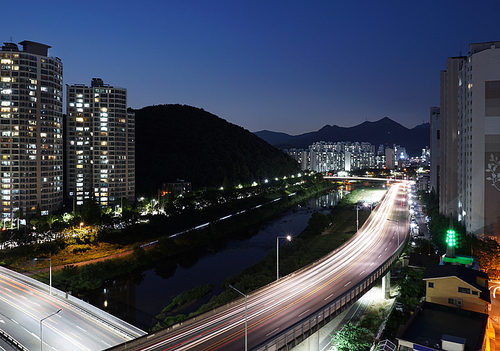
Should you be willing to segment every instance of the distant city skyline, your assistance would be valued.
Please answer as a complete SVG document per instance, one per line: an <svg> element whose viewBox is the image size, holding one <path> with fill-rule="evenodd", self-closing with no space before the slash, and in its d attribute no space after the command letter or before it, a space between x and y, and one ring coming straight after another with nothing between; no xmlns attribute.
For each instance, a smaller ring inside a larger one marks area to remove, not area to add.
<svg viewBox="0 0 500 351"><path fill-rule="evenodd" d="M77 4L63 1L41 2L29 0L20 4L13 1L2 5L3 41L17 43L28 40L50 45L49 55L60 58L64 66L64 84L90 84L90 77L100 78L117 86L127 88L129 107L139 109L146 106L164 104L184 104L201 108L252 132L267 130L295 135L317 130L325 125L354 126L366 121L375 121L388 117L410 129L429 120L430 106L439 106L439 71L446 69L446 57L468 55L469 44L500 40L500 27L495 16L500 12L500 2L426 1L409 3L396 1L347 3L336 1L282 1L272 2L238 1L144 1L140 3L129 1L89 1Z"/></svg>

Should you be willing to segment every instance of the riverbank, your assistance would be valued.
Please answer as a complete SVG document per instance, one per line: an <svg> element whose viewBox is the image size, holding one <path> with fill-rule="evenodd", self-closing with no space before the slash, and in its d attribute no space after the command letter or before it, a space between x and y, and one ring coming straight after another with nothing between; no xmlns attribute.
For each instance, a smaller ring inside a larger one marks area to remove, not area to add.
<svg viewBox="0 0 500 351"><path fill-rule="evenodd" d="M370 211L355 211L353 205L359 201L368 198L379 199L386 190L361 189L346 196L329 214L325 215L318 213L314 213L309 221L307 228L280 248L280 276L284 276L317 260L343 244L355 234L358 217L360 227L370 215ZM210 300L196 311L188 314L183 314L182 308L178 308L174 311L164 310L154 319L158 321L153 329L153 331L178 322L217 307L230 301L239 296L228 285L233 285L240 291L249 292L268 284L276 279L276 251L272 249L261 261L254 265L244 269L239 273L226 279L221 285L222 293L213 295Z"/></svg>
<svg viewBox="0 0 500 351"><path fill-rule="evenodd" d="M157 243L153 248L146 250L138 244L134 244L132 249L105 257L97 258L89 262L65 263L61 269L57 263L57 258L53 262L55 267L59 267L60 271L54 270L53 279L53 285L63 290L78 294L84 291L91 291L100 287L105 281L110 280L122 275L130 274L141 267L146 267L160 261L173 261L184 260L187 252L191 255L208 250L214 249L228 240L250 237L254 234L262 222L268 220L312 196L336 187L334 183L326 181L322 181L312 184L303 183L289 188L292 192L283 193L280 201L272 201L264 205L258 205L230 218L211 222L206 226L197 230L190 230L173 238L168 235L160 236ZM145 223L137 226L133 235L133 228L128 228L126 232L114 233L111 238L109 232L98 235L98 240L106 240L112 245L124 244L124 242L117 242L120 238L127 242L129 237L151 237L151 232L161 230L162 216L156 216L156 222ZM25 265L20 265L17 270L26 270L37 273L34 278L48 282L48 273L43 273L42 268L33 271L33 263L30 259Z"/></svg>

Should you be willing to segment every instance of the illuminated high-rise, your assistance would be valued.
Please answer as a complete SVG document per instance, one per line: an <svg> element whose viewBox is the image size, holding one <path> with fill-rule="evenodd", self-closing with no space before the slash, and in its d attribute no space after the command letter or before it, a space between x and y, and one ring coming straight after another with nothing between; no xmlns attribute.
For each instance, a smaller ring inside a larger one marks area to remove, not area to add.
<svg viewBox="0 0 500 351"><path fill-rule="evenodd" d="M440 133L441 137L440 152L441 171L439 178L440 212L456 219L464 225L468 233L483 237L489 237L500 240L500 73L500 42L491 42L471 44L468 55L448 58L446 71L441 72L441 118Z"/></svg>
<svg viewBox="0 0 500 351"><path fill-rule="evenodd" d="M76 205L81 205L88 199L93 200L102 206L119 205L124 197L133 203L135 195L135 132L134 113L127 113L127 89L115 87L103 83L102 79L93 78L90 87L80 84L67 86L67 113L65 126L66 140L65 165L66 194L68 198L73 199Z"/></svg>
<svg viewBox="0 0 500 351"><path fill-rule="evenodd" d="M1 170L0 174L1 188L1 200L0 211L2 220L9 220L15 216L17 212L24 214L36 211L38 206L44 215L61 208L63 201L63 169L62 102L63 66L60 58L47 56L50 46L30 41L22 41L22 51L15 43L4 43L0 52L1 108L0 122L1 134Z"/></svg>

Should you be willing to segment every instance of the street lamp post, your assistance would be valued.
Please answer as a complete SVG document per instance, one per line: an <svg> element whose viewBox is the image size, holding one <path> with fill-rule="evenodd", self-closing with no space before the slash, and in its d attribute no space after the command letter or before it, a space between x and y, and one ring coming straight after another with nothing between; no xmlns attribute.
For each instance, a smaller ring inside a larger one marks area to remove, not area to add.
<svg viewBox="0 0 500 351"><path fill-rule="evenodd" d="M79 227L80 225L80 232L82 228L82 225L85 223L81 222L80 221Z"/></svg>
<svg viewBox="0 0 500 351"><path fill-rule="evenodd" d="M247 311L247 295L243 293L230 284L229 287L230 287L239 293L244 296L245 300L245 351L249 350L248 349L248 345L247 332L248 332L247 325L247 320L248 316Z"/></svg>
<svg viewBox="0 0 500 351"><path fill-rule="evenodd" d="M51 295L52 279L52 271L51 258L34 258L35 261L49 260L49 295Z"/></svg>
<svg viewBox="0 0 500 351"><path fill-rule="evenodd" d="M63 309L59 309L55 312L54 312L46 317L42 318L40 321L40 337L41 345L40 350L43 351L43 329L42 331L43 322L46 318L47 319L60 312Z"/></svg>
<svg viewBox="0 0 500 351"><path fill-rule="evenodd" d="M277 278L276 280L280 279L279 278L279 239L282 238L287 239L285 240L291 241L292 237L289 235L285 236L281 236L277 237Z"/></svg>

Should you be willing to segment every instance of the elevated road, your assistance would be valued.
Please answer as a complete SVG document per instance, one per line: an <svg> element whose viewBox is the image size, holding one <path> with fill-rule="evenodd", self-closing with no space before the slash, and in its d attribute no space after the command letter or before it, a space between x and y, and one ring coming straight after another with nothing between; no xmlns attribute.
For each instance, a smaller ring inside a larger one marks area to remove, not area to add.
<svg viewBox="0 0 500 351"><path fill-rule="evenodd" d="M12 339L18 345L16 349L27 350L86 351L103 350L146 334L141 330L130 325L73 297L66 298L64 293L53 288L50 296L48 286L32 279L0 267L0 332L4 339Z"/></svg>
<svg viewBox="0 0 500 351"><path fill-rule="evenodd" d="M245 320L247 323L248 350L267 350L286 349L288 345L298 339L297 335L304 335L327 318L341 310L367 290L390 266L401 250L408 232L406 216L407 212L404 184L393 184L380 203L354 237L340 248L323 259L248 295L246 306L244 297L220 309L187 321L181 324L115 347L109 350L245 350ZM328 312L324 314L326 305Z"/></svg>

